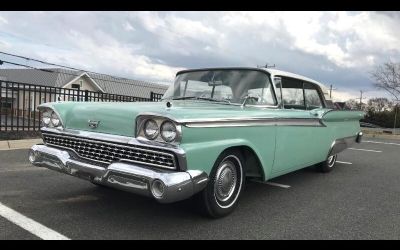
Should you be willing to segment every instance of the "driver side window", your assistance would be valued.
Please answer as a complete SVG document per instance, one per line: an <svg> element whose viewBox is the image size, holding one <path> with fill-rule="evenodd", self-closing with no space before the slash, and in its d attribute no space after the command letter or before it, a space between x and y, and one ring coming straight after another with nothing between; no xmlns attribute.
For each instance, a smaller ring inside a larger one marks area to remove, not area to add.
<svg viewBox="0 0 400 250"><path fill-rule="evenodd" d="M253 96L258 98L255 102L254 104L259 105L275 105L274 98L271 87L271 85L267 86L269 87L259 88L249 89L248 91L248 95Z"/></svg>
<svg viewBox="0 0 400 250"><path fill-rule="evenodd" d="M303 91L303 82L299 80L291 78L282 78L282 94L283 102L285 109L305 109L305 105Z"/></svg>
<svg viewBox="0 0 400 250"><path fill-rule="evenodd" d="M323 102L319 93L317 85L307 82L303 82L302 80L291 78L282 78L282 95L284 107L286 109L293 109L310 110L323 107Z"/></svg>

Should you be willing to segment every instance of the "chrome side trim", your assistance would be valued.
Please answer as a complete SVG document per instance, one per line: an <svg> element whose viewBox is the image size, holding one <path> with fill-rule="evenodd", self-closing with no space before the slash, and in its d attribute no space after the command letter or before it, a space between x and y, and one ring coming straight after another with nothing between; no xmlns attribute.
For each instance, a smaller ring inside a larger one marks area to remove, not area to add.
<svg viewBox="0 0 400 250"><path fill-rule="evenodd" d="M301 126L322 127L326 126L320 118L287 118L265 117L243 117L221 118L187 119L177 119L168 114L160 114L148 112L144 112L138 116L143 116L164 117L177 123L187 127L232 127L255 126L279 126L277 125L286 126Z"/></svg>
<svg viewBox="0 0 400 250"><path fill-rule="evenodd" d="M183 123L186 127L234 127L257 126L297 126L318 127L325 127L325 126L320 119L310 118L304 118L306 119L298 118L263 118L259 119L255 119L241 120L228 119L224 120L206 121L194 121Z"/></svg>
<svg viewBox="0 0 400 250"><path fill-rule="evenodd" d="M166 145L155 144L150 141L145 142L131 137L116 135L94 132L77 130L69 129L65 129L61 131L57 129L52 128L42 127L41 130L42 133L49 132L49 133L58 134L66 136L74 136L90 140L96 140L101 141L107 143L117 143L135 146L135 145L147 147L155 151L159 150L164 151L168 151L172 153L176 156L178 162L179 170L187 170L186 152L181 148L174 145L164 144Z"/></svg>

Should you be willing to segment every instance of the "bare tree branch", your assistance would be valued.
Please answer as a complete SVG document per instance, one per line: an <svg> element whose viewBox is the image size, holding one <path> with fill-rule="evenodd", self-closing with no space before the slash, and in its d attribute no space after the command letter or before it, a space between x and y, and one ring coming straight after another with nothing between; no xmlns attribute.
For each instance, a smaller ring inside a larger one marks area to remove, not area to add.
<svg viewBox="0 0 400 250"><path fill-rule="evenodd" d="M400 100L400 64L389 61L390 62L387 62L382 65L377 66L374 71L370 73L374 81L374 85L376 88L384 90L391 94L396 100Z"/></svg>

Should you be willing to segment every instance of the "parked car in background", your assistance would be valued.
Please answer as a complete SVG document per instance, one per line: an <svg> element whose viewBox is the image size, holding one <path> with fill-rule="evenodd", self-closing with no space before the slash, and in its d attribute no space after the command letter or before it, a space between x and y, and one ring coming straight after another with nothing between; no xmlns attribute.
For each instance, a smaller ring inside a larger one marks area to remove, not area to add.
<svg viewBox="0 0 400 250"><path fill-rule="evenodd" d="M361 127L372 128L383 128L379 126L371 123L361 122L360 121L360 125Z"/></svg>
<svg viewBox="0 0 400 250"><path fill-rule="evenodd" d="M217 217L225 216L234 210L242 193L245 180L250 178L265 181L296 170L317 164L317 168L322 172L330 172L334 167L338 154L352 144L361 141L362 135L358 121L364 116L364 112L335 110L324 85L311 79L287 72L266 68L213 68L186 70L177 73L175 81L169 88L160 102L108 103L88 103L64 102L48 103L40 106L43 116L42 132L44 144L32 146L28 160L35 166L44 167L89 180L95 184L113 187L152 197L162 203L179 201L195 195L201 206L210 216Z"/></svg>

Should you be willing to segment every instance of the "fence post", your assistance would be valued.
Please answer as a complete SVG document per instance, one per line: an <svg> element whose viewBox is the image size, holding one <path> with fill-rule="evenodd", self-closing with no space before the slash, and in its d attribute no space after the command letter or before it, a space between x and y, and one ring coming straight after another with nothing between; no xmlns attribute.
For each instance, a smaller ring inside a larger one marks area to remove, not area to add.
<svg viewBox="0 0 400 250"><path fill-rule="evenodd" d="M85 102L88 102L89 101L88 94L88 90L85 90L85 94L84 98Z"/></svg>

